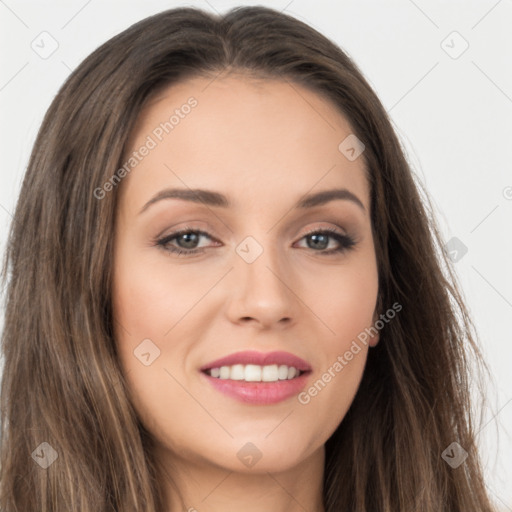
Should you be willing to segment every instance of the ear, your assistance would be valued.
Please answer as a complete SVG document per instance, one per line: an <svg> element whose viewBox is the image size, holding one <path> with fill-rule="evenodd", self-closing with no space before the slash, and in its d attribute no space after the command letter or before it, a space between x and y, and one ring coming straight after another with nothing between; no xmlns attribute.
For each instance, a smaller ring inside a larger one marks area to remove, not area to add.
<svg viewBox="0 0 512 512"><path fill-rule="evenodd" d="M370 347L375 347L378 343L380 339L380 329L379 331L378 329L376 334L370 337L368 343ZM372 326L375 326L376 322L379 318L379 316L377 312L376 311L373 318L373 322Z"/></svg>

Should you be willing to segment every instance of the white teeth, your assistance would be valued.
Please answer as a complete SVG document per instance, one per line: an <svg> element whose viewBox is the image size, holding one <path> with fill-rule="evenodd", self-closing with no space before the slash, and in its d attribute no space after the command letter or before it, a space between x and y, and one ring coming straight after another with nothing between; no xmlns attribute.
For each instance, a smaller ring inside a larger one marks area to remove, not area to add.
<svg viewBox="0 0 512 512"><path fill-rule="evenodd" d="M262 366L252 365L246 365L245 367L244 380L250 382L256 382L261 381L262 370Z"/></svg>
<svg viewBox="0 0 512 512"><path fill-rule="evenodd" d="M279 380L287 380L288 378L288 367L285 365L280 365L278 369L278 376Z"/></svg>
<svg viewBox="0 0 512 512"><path fill-rule="evenodd" d="M210 376L224 380L230 379L233 380L243 380L247 382L275 382L279 380L288 380L300 376L302 372L293 367L285 365L270 365L262 366L250 364L246 365L238 364L231 366L223 366L219 368L213 368L206 371Z"/></svg>
<svg viewBox="0 0 512 512"><path fill-rule="evenodd" d="M233 380L244 380L245 376L244 365L238 364L231 367L230 378Z"/></svg>
<svg viewBox="0 0 512 512"><path fill-rule="evenodd" d="M274 382L278 380L278 366L276 365L270 365L268 366L264 366L263 368L261 380L265 382Z"/></svg>

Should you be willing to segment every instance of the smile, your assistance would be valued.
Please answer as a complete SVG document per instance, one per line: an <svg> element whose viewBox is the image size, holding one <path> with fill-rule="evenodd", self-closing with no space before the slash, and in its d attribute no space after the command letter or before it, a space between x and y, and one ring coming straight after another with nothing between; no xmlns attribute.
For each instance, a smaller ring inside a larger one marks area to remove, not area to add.
<svg viewBox="0 0 512 512"><path fill-rule="evenodd" d="M200 368L202 378L206 379L207 383L223 394L245 403L265 405L274 404L288 399L300 393L304 388L309 375L312 371L311 366L304 360L290 353L279 351L267 353L262 353L255 351L244 351L235 353L207 364Z"/></svg>
<svg viewBox="0 0 512 512"><path fill-rule="evenodd" d="M293 366L281 365L270 365L262 366L250 364L246 365L238 364L231 366L223 366L204 371L212 377L224 380L228 379L249 382L273 382L292 379L298 377L302 372Z"/></svg>

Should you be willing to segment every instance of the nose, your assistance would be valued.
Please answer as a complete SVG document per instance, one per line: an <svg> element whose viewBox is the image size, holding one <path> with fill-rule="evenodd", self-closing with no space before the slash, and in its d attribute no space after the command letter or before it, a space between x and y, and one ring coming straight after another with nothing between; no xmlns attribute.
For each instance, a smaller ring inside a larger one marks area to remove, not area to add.
<svg viewBox="0 0 512 512"><path fill-rule="evenodd" d="M290 267L285 263L283 255L278 255L276 248L263 247L263 252L252 262L237 254L234 260L234 267L227 285L229 289L229 297L227 307L227 315L233 323L242 324L253 323L261 328L289 327L297 321L300 305L297 288L298 280L294 280Z"/></svg>

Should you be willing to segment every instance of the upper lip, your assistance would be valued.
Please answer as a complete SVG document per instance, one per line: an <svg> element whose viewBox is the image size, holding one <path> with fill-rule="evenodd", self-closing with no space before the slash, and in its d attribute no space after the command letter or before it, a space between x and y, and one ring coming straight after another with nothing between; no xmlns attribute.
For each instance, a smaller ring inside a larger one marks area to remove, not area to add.
<svg viewBox="0 0 512 512"><path fill-rule="evenodd" d="M251 364L263 366L268 365L283 365L292 366L301 371L310 371L311 367L306 361L297 356L287 352L281 351L276 351L264 353L256 351L243 351L237 352L203 365L200 369L202 371L223 366L231 366L237 364Z"/></svg>

